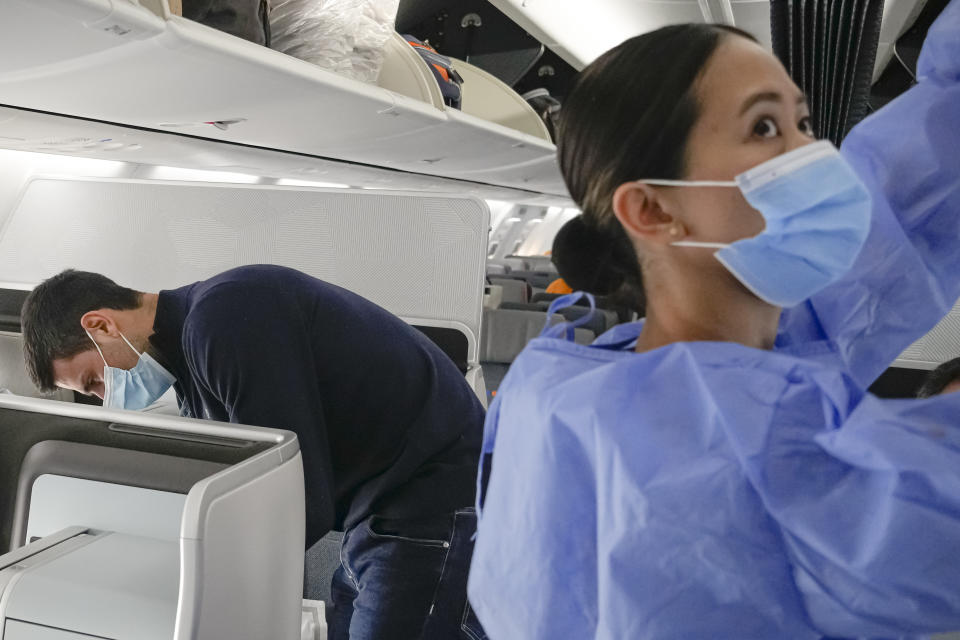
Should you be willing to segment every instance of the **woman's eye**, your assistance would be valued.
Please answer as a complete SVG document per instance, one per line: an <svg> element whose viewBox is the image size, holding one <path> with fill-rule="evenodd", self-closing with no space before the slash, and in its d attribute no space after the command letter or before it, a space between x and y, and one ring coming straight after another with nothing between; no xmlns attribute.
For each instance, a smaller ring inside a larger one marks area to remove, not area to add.
<svg viewBox="0 0 960 640"><path fill-rule="evenodd" d="M766 138L770 138L778 136L780 132L774 119L770 117L765 117L758 121L753 130L754 135Z"/></svg>
<svg viewBox="0 0 960 640"><path fill-rule="evenodd" d="M804 118L799 122L798 127L801 132L805 135L811 137L815 137L815 132L814 132L811 118L809 116Z"/></svg>

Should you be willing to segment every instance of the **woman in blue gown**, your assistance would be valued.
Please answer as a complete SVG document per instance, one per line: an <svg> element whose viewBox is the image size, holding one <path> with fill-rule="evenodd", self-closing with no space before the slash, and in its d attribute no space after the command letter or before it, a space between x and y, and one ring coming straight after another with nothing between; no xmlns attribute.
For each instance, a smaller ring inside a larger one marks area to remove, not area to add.
<svg viewBox="0 0 960 640"><path fill-rule="evenodd" d="M549 328L516 359L488 413L484 447L491 456L469 586L470 600L492 640L667 638L911 638L960 628L960 393L923 400L880 400L865 390L879 374L951 309L960 292L960 0L953 0L930 30L920 59L918 85L852 130L838 156L813 139L803 98L777 60L741 32L707 25L672 26L628 41L585 69L565 104L558 144L562 172L590 233L603 234L612 250L594 260L628 289L644 281L646 320L618 327L589 347L568 342L566 327ZM632 248L632 265L615 259Z"/></svg>

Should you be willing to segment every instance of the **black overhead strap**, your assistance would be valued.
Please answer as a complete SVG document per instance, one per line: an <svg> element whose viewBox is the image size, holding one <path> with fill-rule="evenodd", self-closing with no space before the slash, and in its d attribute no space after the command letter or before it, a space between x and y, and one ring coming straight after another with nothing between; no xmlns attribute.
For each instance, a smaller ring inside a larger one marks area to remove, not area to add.
<svg viewBox="0 0 960 640"><path fill-rule="evenodd" d="M883 12L883 0L771 0L771 27L774 52L781 59L794 81L806 93L811 110L814 128L818 137L831 140L838 146L848 131L868 113L868 101Z"/></svg>

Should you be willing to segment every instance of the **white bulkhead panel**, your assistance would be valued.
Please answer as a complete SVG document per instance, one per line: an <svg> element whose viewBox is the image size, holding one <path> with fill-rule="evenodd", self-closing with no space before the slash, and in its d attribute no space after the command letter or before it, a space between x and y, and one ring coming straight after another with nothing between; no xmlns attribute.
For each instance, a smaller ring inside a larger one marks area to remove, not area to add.
<svg viewBox="0 0 960 640"><path fill-rule="evenodd" d="M31 286L67 267L100 272L123 284L146 291L169 289L206 278L238 265L264 263L289 266L357 293L404 318L455 324L470 336L472 362L479 335L489 212L485 203L476 199L371 190L323 189L273 185L221 184L109 179L32 178L25 186L18 204L0 231L0 280L15 286Z"/></svg>

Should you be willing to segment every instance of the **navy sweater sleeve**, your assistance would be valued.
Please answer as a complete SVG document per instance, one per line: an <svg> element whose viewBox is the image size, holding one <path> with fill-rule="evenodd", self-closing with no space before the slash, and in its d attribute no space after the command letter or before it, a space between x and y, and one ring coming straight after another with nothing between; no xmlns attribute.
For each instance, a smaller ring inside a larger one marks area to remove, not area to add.
<svg viewBox="0 0 960 640"><path fill-rule="evenodd" d="M293 295L264 285L225 283L216 287L190 312L184 324L182 341L186 363L197 384L227 411L229 422L289 430L297 433L305 471L308 546L333 527L335 515L330 452L307 325Z"/></svg>

